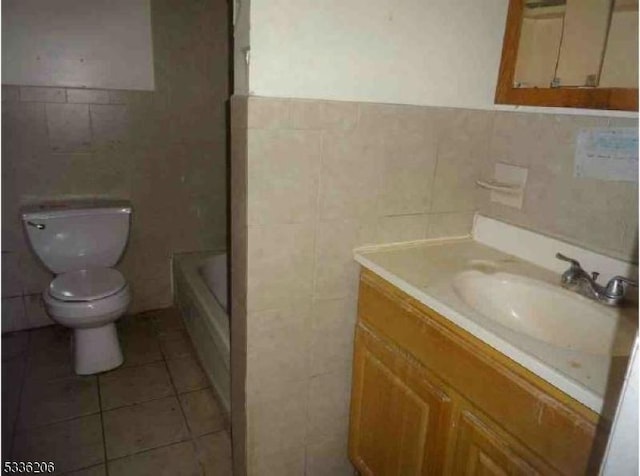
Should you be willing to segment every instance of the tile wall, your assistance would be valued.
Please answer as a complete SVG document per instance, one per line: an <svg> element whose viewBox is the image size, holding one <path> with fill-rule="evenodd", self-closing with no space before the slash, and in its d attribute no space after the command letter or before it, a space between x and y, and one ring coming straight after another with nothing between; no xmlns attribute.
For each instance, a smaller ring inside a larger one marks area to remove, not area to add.
<svg viewBox="0 0 640 476"><path fill-rule="evenodd" d="M248 474L353 474L346 453L350 384L350 373L358 268L350 256L355 245L468 233L474 211L487 195L472 184L490 165L487 155L491 113L442 109L435 114L424 108L348 103L248 98L234 98L232 105L232 273L234 300L232 323L246 319L246 443ZM454 173L457 167L467 171L462 177ZM243 359L236 350L236 363Z"/></svg>
<svg viewBox="0 0 640 476"><path fill-rule="evenodd" d="M549 235L622 260L638 263L638 182L608 181L573 177L576 139L580 128L606 127L638 127L638 120L589 116L551 115L501 112L494 115L493 131L489 153L492 161L516 165L528 168L528 176L522 211L495 203L485 202L480 209L483 214Z"/></svg>
<svg viewBox="0 0 640 476"><path fill-rule="evenodd" d="M152 0L152 19L156 89L152 92L2 86L2 331L45 325L50 322L41 305L39 295L51 279L49 274L34 258L25 241L19 218L19 208L25 201L82 196L116 197L131 200L134 210L129 244L120 267L134 289L132 312L169 306L171 299L169 259L172 253L225 247L226 243L226 101L228 97L227 20L227 2L223 0L190 0L177 4L169 0Z"/></svg>
<svg viewBox="0 0 640 476"><path fill-rule="evenodd" d="M233 341L232 367L243 369L233 388L235 432L242 423L242 441L236 441L236 458L246 450L248 474L353 474L346 455L353 333L356 314L358 268L352 258L352 249L357 245L467 234L475 212L479 211L598 249L601 237L587 233L568 218L590 216L591 224L602 224L609 236L623 234L637 222L637 186L618 183L606 184L581 195L579 206L570 200L544 204L544 210L536 209L536 200L551 200L546 189L559 190L566 184L572 190L584 188L564 169L571 162L574 133L583 124L609 125L608 119L561 116L523 116L514 113L340 102L236 97L232 100L231 220L232 224L232 323L239 330ZM524 211L514 213L489 204L489 194L475 186L475 179L491 176L496 160L531 167ZM634 245L624 240L608 251L625 259ZM609 204L612 221L599 221L600 202ZM556 228L544 228L551 221ZM578 216L571 211L581 207Z"/></svg>

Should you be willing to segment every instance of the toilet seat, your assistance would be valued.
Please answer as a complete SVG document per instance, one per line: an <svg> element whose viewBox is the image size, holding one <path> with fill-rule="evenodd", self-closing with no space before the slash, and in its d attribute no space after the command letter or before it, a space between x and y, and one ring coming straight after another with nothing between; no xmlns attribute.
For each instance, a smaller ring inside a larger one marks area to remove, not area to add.
<svg viewBox="0 0 640 476"><path fill-rule="evenodd" d="M115 294L122 289L126 285L126 281L120 272L112 268L93 267L91 268L76 270L60 274L49 284L48 291L53 298L63 301L70 302L82 302L99 300Z"/></svg>
<svg viewBox="0 0 640 476"><path fill-rule="evenodd" d="M74 328L85 328L94 327L114 320L125 312L131 301L131 291L129 285L125 282L125 286L115 293L103 298L89 301L65 301L52 296L48 288L43 294L43 299L48 312L55 321L66 326Z"/></svg>

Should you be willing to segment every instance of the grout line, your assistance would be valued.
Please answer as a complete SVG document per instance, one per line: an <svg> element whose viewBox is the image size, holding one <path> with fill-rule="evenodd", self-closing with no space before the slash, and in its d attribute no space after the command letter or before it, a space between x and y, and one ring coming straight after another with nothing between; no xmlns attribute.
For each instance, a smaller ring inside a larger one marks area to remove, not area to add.
<svg viewBox="0 0 640 476"><path fill-rule="evenodd" d="M12 458L14 453L16 440L16 436L18 432L18 424L22 408L28 368L28 358L30 354L31 342L31 333L27 332L27 340L26 351L23 357L23 370L21 378L18 402L16 409L15 419L12 426L13 426L12 430L9 457Z"/></svg>
<svg viewBox="0 0 640 476"><path fill-rule="evenodd" d="M37 426L21 429L20 432L30 432L34 430L45 428L53 425L67 422L90 416L94 416L98 414L106 413L126 408L144 404L151 402L173 397L177 398L180 394L174 393L160 397L154 397L149 399L127 404L112 408L106 409L102 409L102 400L99 388L99 379L98 382L99 410L95 412L75 416ZM189 393L204 390L202 389L186 392ZM175 391L173 385L171 390Z"/></svg>
<svg viewBox="0 0 640 476"><path fill-rule="evenodd" d="M182 405L181 399L179 397L180 395L177 388L173 378L168 368L166 361L165 362L165 366L169 375L169 378L175 393L175 398L177 399L180 409L182 415L190 436L192 436L192 431L189 424L186 414Z"/></svg>
<svg viewBox="0 0 640 476"><path fill-rule="evenodd" d="M179 444L189 442L191 438L182 439L174 442L164 444L150 448L146 448L129 454L110 459L105 462L106 466L108 466L107 462L112 462L131 457L136 456L156 450L170 447Z"/></svg>
<svg viewBox="0 0 640 476"><path fill-rule="evenodd" d="M327 139L327 130L321 130L320 137L320 154L317 175L317 185L315 201L315 209L313 225L313 248L312 265L311 288L311 304L313 308L313 302L317 293L317 287L318 243L318 236L320 228L322 205L322 191L325 160L325 146Z"/></svg>
<svg viewBox="0 0 640 476"><path fill-rule="evenodd" d="M92 468L96 468L103 465L106 467L106 462L102 463L96 464L89 465L91 466L86 466L68 471L62 474L61 476L66 476L71 475L77 472L87 470Z"/></svg>
<svg viewBox="0 0 640 476"><path fill-rule="evenodd" d="M183 406L182 400L180 398L177 387L169 369L166 359L165 358L164 362L168 372L170 381L176 394L175 398L177 399L178 404L183 420L188 432L188 441L190 441L194 452L196 466L200 469L201 473L204 473L204 467L201 463L197 443L197 437L195 436L190 424Z"/></svg>
<svg viewBox="0 0 640 476"><path fill-rule="evenodd" d="M133 403L129 403L115 407L101 410L102 413L107 413L126 408L132 407L149 403L173 397L178 397L178 394L172 393L173 394L156 397L148 399L137 401Z"/></svg>
<svg viewBox="0 0 640 476"><path fill-rule="evenodd" d="M102 407L102 401L100 380L99 376L96 376L98 397L98 401L100 412L100 422L103 441L103 456L105 468L105 475L109 476L109 471L107 461L106 434L104 423L104 417Z"/></svg>
<svg viewBox="0 0 640 476"><path fill-rule="evenodd" d="M197 434L197 438L201 438L202 437L216 434L221 433L230 433L224 428L220 429L211 431L198 435Z"/></svg>
<svg viewBox="0 0 640 476"><path fill-rule="evenodd" d="M100 410L94 412L81 415L78 415L71 417L46 423L41 425L22 428L18 427L15 429L21 433L31 433L35 431L55 425L65 423L83 418L94 416L99 414Z"/></svg>

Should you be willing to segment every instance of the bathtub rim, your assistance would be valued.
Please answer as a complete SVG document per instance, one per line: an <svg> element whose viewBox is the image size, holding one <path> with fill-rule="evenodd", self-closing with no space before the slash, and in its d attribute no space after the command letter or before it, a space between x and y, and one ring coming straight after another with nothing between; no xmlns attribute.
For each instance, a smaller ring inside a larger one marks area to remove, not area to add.
<svg viewBox="0 0 640 476"><path fill-rule="evenodd" d="M173 255L173 265L174 273L179 275L188 285L190 295L196 306L208 316L213 315L213 318L206 319L206 323L222 341L224 353L223 357L227 368L230 369L230 328L229 321L230 317L222 307L208 287L200 273L199 268L202 264L205 258L218 254L228 253L223 249L198 252L177 253ZM175 283L174 283L174 302L176 298ZM174 282L179 276L173 276Z"/></svg>

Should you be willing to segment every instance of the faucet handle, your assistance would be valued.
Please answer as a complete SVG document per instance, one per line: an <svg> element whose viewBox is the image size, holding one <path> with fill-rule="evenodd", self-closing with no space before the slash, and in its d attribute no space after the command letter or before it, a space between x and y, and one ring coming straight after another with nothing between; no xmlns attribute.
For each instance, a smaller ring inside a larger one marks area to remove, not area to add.
<svg viewBox="0 0 640 476"><path fill-rule="evenodd" d="M566 256L558 252L557 252L555 256L557 259L571 263L572 266L576 267L581 268L581 267L580 263L576 260L572 258Z"/></svg>
<svg viewBox="0 0 640 476"><path fill-rule="evenodd" d="M609 297L623 297L625 292L624 285L625 284L636 287L638 286L638 281L634 280L621 276L614 276L608 283L605 290L605 294Z"/></svg>

